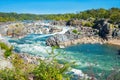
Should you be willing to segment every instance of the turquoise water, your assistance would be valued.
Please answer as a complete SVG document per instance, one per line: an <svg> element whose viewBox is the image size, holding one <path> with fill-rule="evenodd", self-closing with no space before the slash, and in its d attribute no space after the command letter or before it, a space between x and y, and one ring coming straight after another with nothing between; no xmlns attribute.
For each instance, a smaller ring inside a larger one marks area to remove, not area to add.
<svg viewBox="0 0 120 80"><path fill-rule="evenodd" d="M89 73L90 75L92 73L98 76L102 75L100 74L102 73L106 74L106 75L113 70L118 67L120 68L120 56L118 56L118 49L120 49L114 46L107 45L95 44L78 44L80 45L76 45L65 48L64 50L67 52L66 55L63 56L65 56L71 60L75 61L77 65L74 68L83 70L85 73Z"/></svg>
<svg viewBox="0 0 120 80"><path fill-rule="evenodd" d="M83 71L85 73L92 74L90 73L95 73L96 76L100 76L103 72L106 73L107 73L113 70L117 67L120 67L120 57L118 55L118 50L120 49L114 46L105 45L97 44L77 44L79 45L75 45L68 47L67 47L63 49L58 49L55 51L60 51L61 53L58 58L61 59L63 59L67 61L72 62L74 61L75 62L75 66L72 67L78 69L79 69ZM50 35L34 34L30 34L32 35L29 35L21 39L17 40L9 38L8 39L9 42L15 47L14 50L18 52L27 53L34 55L45 56L47 56L48 55L46 51L47 50L51 50L51 47L46 46L45 41Z"/></svg>

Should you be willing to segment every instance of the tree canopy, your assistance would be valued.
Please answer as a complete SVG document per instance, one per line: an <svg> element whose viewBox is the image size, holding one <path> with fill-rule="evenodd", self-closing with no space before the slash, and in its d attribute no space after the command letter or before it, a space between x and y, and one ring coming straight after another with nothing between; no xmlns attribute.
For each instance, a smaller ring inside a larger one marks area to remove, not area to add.
<svg viewBox="0 0 120 80"><path fill-rule="evenodd" d="M82 12L74 13L59 14L46 14L42 15L32 14L22 14L12 13L14 12L10 13L6 13L0 12L0 22L12 21L25 20L56 20L60 21L58 20L67 21L73 19L79 19L77 20L81 19L85 19L84 20L91 18L98 19L102 18L109 19L112 21L110 22L116 23L120 22L120 17L119 19L120 15L120 9L118 8L113 8L106 10L108 9L98 8L100 9L95 9L87 10Z"/></svg>

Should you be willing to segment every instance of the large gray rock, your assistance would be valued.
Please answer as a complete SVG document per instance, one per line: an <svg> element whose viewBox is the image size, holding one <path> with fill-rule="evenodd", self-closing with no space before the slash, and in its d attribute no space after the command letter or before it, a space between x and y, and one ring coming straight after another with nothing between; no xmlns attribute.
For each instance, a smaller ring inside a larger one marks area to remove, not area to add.
<svg viewBox="0 0 120 80"><path fill-rule="evenodd" d="M80 39L84 37L89 37L97 35L97 30L86 27L81 29L80 28L75 30L77 30L77 33L73 32L73 30L70 30L68 31L64 34L58 34L48 38L46 41L46 44L49 46L60 46L60 42L61 43L72 41L78 39Z"/></svg>
<svg viewBox="0 0 120 80"><path fill-rule="evenodd" d="M109 24L107 20L98 20L100 21L96 21L94 26L93 27L99 30L99 36L102 38L107 40L112 37L112 33L111 32L112 30L110 28L110 22Z"/></svg>
<svg viewBox="0 0 120 80"><path fill-rule="evenodd" d="M51 37L46 40L46 44L49 46L59 46L60 41L61 42L68 41L68 39L66 35L60 34L56 34L58 35L55 35Z"/></svg>

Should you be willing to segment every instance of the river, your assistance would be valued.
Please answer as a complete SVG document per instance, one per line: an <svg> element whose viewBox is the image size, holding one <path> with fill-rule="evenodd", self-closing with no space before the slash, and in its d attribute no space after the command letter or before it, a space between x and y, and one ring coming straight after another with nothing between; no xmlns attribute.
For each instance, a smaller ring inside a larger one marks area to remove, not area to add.
<svg viewBox="0 0 120 80"><path fill-rule="evenodd" d="M110 72L116 68L116 67L120 67L120 56L118 56L118 48L114 46L107 45L95 44L77 44L79 45L75 45L60 49L58 49L55 51L61 52L58 58L64 60L71 62L75 61L75 66L72 67L79 70L81 70L85 73L89 74L93 73L94 74L98 77L102 75L103 73L105 74L104 77ZM20 39L7 38L8 41L14 46L14 50L19 53L28 53L32 55L36 55L45 57L45 56L49 55L46 52L51 50L51 47L47 46L46 45L45 41L49 36L50 38L51 34L30 34Z"/></svg>

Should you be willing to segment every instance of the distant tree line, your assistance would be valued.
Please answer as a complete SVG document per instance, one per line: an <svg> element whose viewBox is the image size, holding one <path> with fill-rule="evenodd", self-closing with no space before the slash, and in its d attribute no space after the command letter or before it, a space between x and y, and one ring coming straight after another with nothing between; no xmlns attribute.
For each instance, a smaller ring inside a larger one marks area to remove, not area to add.
<svg viewBox="0 0 120 80"><path fill-rule="evenodd" d="M12 21L23 20L56 20L60 21L58 20L67 21L73 19L79 19L77 20L81 19L85 19L84 20L92 18L93 20L93 18L96 19L104 18L106 19L110 19L112 23L119 23L120 21L120 8L113 8L106 10L108 9L99 8L101 9L95 9L87 10L82 12L74 13L59 14L46 14L42 15L30 14L24 14L10 13L6 13L0 12L0 22Z"/></svg>

